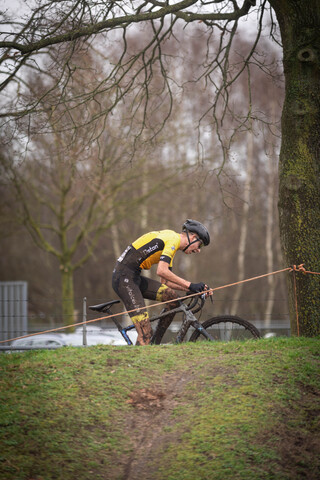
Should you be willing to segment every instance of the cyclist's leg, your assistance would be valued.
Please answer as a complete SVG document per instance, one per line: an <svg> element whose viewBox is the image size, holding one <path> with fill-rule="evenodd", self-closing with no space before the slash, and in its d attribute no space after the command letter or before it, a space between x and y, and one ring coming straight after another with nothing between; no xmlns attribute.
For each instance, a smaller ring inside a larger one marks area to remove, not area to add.
<svg viewBox="0 0 320 480"><path fill-rule="evenodd" d="M166 331L169 327L174 319L175 313L167 313L169 314L159 320L158 324L153 337L153 342L156 344L160 344L164 335ZM157 297L158 300L163 302L173 300L178 298L178 296L174 290L166 286L167 285L162 285L158 292ZM174 308L178 307L178 303L170 301L165 307L168 312Z"/></svg>
<svg viewBox="0 0 320 480"><path fill-rule="evenodd" d="M148 314L146 311L141 314L136 315L131 317L131 319L134 324L138 334L136 345L147 345L151 343L152 337L153 332L152 331L151 325Z"/></svg>
<svg viewBox="0 0 320 480"><path fill-rule="evenodd" d="M171 300L179 298L174 290L159 282L155 280L141 277L141 290L144 297L152 300L156 300L160 302L169 302L165 308L168 312L172 309L176 308L179 305ZM156 344L160 344L163 337L166 331L170 325L175 315L174 313L172 314L168 313L168 314L159 320L155 333L152 340Z"/></svg>
<svg viewBox="0 0 320 480"><path fill-rule="evenodd" d="M146 345L151 342L152 334L152 329L148 313L145 308L145 304L140 287L141 281L140 276L135 272L128 269L120 268L114 270L112 284L113 288L124 304L132 321L134 324L138 334L136 345Z"/></svg>

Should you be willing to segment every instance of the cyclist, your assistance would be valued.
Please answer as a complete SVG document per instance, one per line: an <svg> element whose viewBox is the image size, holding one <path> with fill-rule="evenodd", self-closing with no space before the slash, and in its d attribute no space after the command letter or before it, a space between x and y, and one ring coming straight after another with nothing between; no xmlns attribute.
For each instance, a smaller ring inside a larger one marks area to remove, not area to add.
<svg viewBox="0 0 320 480"><path fill-rule="evenodd" d="M121 299L138 333L136 345L147 345L153 342L159 345L166 330L172 322L174 314L168 314L158 322L154 337L148 313L145 307L144 298L164 302L179 298L175 290L190 291L197 294L209 287L203 282L193 283L178 276L172 272L173 259L177 251L181 250L186 254L199 253L202 246L207 246L210 242L210 236L206 227L200 222L188 219L183 225L181 234L171 230L152 231L143 235L126 248L118 259L113 272L112 283L113 289ZM141 275L141 270L148 270L153 264L157 264L157 274L160 278L160 282ZM166 307L168 312L177 306L176 302L169 302Z"/></svg>

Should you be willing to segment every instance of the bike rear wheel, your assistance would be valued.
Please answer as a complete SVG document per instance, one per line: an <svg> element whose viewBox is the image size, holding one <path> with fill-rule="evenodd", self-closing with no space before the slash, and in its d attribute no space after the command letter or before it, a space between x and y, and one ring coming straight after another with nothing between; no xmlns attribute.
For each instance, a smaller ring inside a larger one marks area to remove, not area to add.
<svg viewBox="0 0 320 480"><path fill-rule="evenodd" d="M254 325L247 321L239 317L230 315L226 315L224 316L219 316L211 318L202 323L202 327L217 341L224 341L241 340L256 339L260 338L260 333ZM189 341L194 341L207 340L198 330L194 330Z"/></svg>

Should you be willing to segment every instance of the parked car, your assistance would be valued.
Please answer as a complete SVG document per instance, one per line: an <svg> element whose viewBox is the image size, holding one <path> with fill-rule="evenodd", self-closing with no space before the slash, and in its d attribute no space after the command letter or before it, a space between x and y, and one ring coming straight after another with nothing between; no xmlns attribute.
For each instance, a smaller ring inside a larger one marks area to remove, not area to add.
<svg viewBox="0 0 320 480"><path fill-rule="evenodd" d="M115 345L127 345L125 340L117 329L104 329L104 328L88 324L86 327L86 331L87 345L96 345L100 344ZM83 345L83 327L79 327L75 329L75 333L66 334L68 344L73 345ZM137 332L134 330L129 333L131 341L135 343L137 336Z"/></svg>
<svg viewBox="0 0 320 480"><path fill-rule="evenodd" d="M11 342L10 347L14 347L14 351L16 352L18 347L24 347L24 349L43 348L57 348L67 346L66 342L61 334L42 334L28 337L15 340ZM22 352L23 350L17 350Z"/></svg>
<svg viewBox="0 0 320 480"><path fill-rule="evenodd" d="M52 348L57 348L65 346L83 346L83 327L78 327L75 332L70 334L62 333L41 334L15 340L10 345L10 347L14 347L14 351L22 351L31 349ZM88 346L99 345L111 345L118 346L127 344L117 329L105 329L95 326L89 326L88 324L86 334L87 344ZM137 337L137 332L133 330L129 335L134 344ZM23 350L17 349L19 347L23 348Z"/></svg>

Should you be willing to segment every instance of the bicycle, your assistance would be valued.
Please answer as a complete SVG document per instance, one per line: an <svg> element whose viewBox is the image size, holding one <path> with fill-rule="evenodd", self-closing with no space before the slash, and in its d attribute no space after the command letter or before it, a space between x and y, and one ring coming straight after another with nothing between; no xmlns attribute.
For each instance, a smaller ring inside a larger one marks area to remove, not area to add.
<svg viewBox="0 0 320 480"><path fill-rule="evenodd" d="M233 315L223 315L210 318L200 323L195 314L201 312L207 295L203 294L190 298L184 298L179 300L179 305L177 308L170 310L170 314L175 313L182 313L183 318L175 339L175 343L182 343L184 340L193 342L202 340L213 341L223 341L257 339L261 337L260 333L256 327L248 321ZM100 304L87 307L93 311L100 313L105 313L112 315L111 306L121 302L118 300L113 300ZM134 324L123 327L114 315L112 319L121 335L129 345L134 345L126 332L136 329ZM160 314L150 317L150 321L153 322L160 319L168 314L168 310L163 309ZM194 329L187 340L187 333L191 326Z"/></svg>

